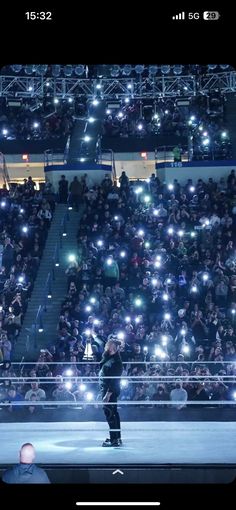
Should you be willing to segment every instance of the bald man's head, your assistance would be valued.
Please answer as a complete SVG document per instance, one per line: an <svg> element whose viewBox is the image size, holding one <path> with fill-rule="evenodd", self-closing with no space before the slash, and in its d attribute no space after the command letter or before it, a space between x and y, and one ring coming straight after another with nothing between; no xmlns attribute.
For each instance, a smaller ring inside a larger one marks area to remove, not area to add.
<svg viewBox="0 0 236 510"><path fill-rule="evenodd" d="M34 462L35 458L35 451L34 446L30 443L27 443L23 444L20 450L20 462L23 463L27 464L31 464Z"/></svg>

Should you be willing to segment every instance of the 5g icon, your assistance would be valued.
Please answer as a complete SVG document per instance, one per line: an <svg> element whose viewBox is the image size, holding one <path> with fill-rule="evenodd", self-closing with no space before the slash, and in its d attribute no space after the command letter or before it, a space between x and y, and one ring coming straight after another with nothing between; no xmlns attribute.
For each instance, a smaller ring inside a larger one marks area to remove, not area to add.
<svg viewBox="0 0 236 510"><path fill-rule="evenodd" d="M188 19L190 20L194 20L192 19L198 20L200 17L200 13L196 12L194 13L188 13Z"/></svg>

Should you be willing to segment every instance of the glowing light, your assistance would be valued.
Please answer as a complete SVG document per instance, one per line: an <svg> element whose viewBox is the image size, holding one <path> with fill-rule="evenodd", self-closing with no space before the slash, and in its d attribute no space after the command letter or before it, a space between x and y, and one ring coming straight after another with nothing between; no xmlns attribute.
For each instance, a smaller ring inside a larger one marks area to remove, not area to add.
<svg viewBox="0 0 236 510"><path fill-rule="evenodd" d="M59 99L58 98L54 98L54 104L58 104L59 103Z"/></svg>
<svg viewBox="0 0 236 510"><path fill-rule="evenodd" d="M72 369L67 369L65 373L67 377L68 376L73 376L73 372Z"/></svg>
<svg viewBox="0 0 236 510"><path fill-rule="evenodd" d="M170 185L169 183L167 187L169 188L167 189L171 191L174 190L174 185L170 183Z"/></svg>
<svg viewBox="0 0 236 510"><path fill-rule="evenodd" d="M167 293L163 293L163 296L162 297L164 301L168 301L169 299L169 297Z"/></svg>
<svg viewBox="0 0 236 510"><path fill-rule="evenodd" d="M87 392L86 395L86 400L88 401L92 401L94 397L92 392Z"/></svg>
<svg viewBox="0 0 236 510"><path fill-rule="evenodd" d="M141 318L137 316L135 319L135 323L137 324L141 322Z"/></svg>
<svg viewBox="0 0 236 510"><path fill-rule="evenodd" d="M79 390L82 392L84 392L86 389L87 388L85 384L81 383L79 386Z"/></svg>
<svg viewBox="0 0 236 510"><path fill-rule="evenodd" d="M150 202L151 198L150 196L146 195L144 197L144 202L146 203Z"/></svg>
<svg viewBox="0 0 236 510"><path fill-rule="evenodd" d="M170 312L169 314L168 312L164 314L164 320L168 320L166 321L170 320L171 317Z"/></svg>
<svg viewBox="0 0 236 510"><path fill-rule="evenodd" d="M184 345L182 348L182 352L185 354L189 354L190 353L190 349L188 345Z"/></svg>
<svg viewBox="0 0 236 510"><path fill-rule="evenodd" d="M236 310L234 309L231 310L232 315L235 315L236 314Z"/></svg>
<svg viewBox="0 0 236 510"><path fill-rule="evenodd" d="M130 316L126 316L125 318L125 322L128 323L132 322L131 321L131 317Z"/></svg>
<svg viewBox="0 0 236 510"><path fill-rule="evenodd" d="M171 284L171 278L167 278L166 282L167 284Z"/></svg>
<svg viewBox="0 0 236 510"><path fill-rule="evenodd" d="M155 348L155 356L160 357L161 357L163 351L162 350L159 346Z"/></svg>
<svg viewBox="0 0 236 510"><path fill-rule="evenodd" d="M100 103L99 102L97 99L94 99L92 102L93 105L96 106Z"/></svg>
<svg viewBox="0 0 236 510"><path fill-rule="evenodd" d="M121 387L124 388L128 387L129 383L130 382L126 379L121 379L120 384Z"/></svg>
<svg viewBox="0 0 236 510"><path fill-rule="evenodd" d="M203 140L202 144L205 146L209 145L210 141L210 140L211 139L207 138Z"/></svg>
<svg viewBox="0 0 236 510"><path fill-rule="evenodd" d="M117 117L119 118L123 118L124 115L123 112L118 112Z"/></svg>
<svg viewBox="0 0 236 510"><path fill-rule="evenodd" d="M89 305L88 304L85 308L86 312L91 312L92 311L92 307Z"/></svg>
<svg viewBox="0 0 236 510"><path fill-rule="evenodd" d="M125 336L124 332L120 331L119 333L118 331L117 338L120 340L124 340Z"/></svg>
<svg viewBox="0 0 236 510"><path fill-rule="evenodd" d="M65 384L65 388L68 390L71 390L72 387L72 383L69 381L68 380Z"/></svg>
<svg viewBox="0 0 236 510"><path fill-rule="evenodd" d="M204 273L202 277L203 281L208 281L209 277L209 275L205 273L205 275Z"/></svg>
<svg viewBox="0 0 236 510"><path fill-rule="evenodd" d="M89 301L91 304L95 304L96 302L96 298L95 297L91 297L89 300Z"/></svg>
<svg viewBox="0 0 236 510"><path fill-rule="evenodd" d="M186 331L183 327L180 331L180 333L182 336L186 336Z"/></svg>
<svg viewBox="0 0 236 510"><path fill-rule="evenodd" d="M6 202L5 201L1 201L1 206L3 209L6 205Z"/></svg>
<svg viewBox="0 0 236 510"><path fill-rule="evenodd" d="M158 280L155 278L154 277L151 281L152 285L155 286L158 284Z"/></svg>
<svg viewBox="0 0 236 510"><path fill-rule="evenodd" d="M225 131L221 133L221 137L224 138L228 137L227 136L227 131L226 133Z"/></svg>
<svg viewBox="0 0 236 510"><path fill-rule="evenodd" d="M158 260L156 260L154 264L154 265L156 268L160 268L161 266L161 262Z"/></svg>
<svg viewBox="0 0 236 510"><path fill-rule="evenodd" d="M120 253L120 257L123 258L127 257L126 256L126 252L125 251L121 251Z"/></svg>
<svg viewBox="0 0 236 510"><path fill-rule="evenodd" d="M233 399L236 400L236 391L234 391L233 394Z"/></svg>
<svg viewBox="0 0 236 510"><path fill-rule="evenodd" d="M84 333L86 336L90 336L91 334L91 329L87 328Z"/></svg>
<svg viewBox="0 0 236 510"><path fill-rule="evenodd" d="M208 136L208 132L206 131L204 131L203 134L204 137L207 137Z"/></svg>
<svg viewBox="0 0 236 510"><path fill-rule="evenodd" d="M69 103L72 103L73 102L73 98L69 97L68 100Z"/></svg>
<svg viewBox="0 0 236 510"><path fill-rule="evenodd" d="M76 256L74 254L70 254L68 257L68 261L71 262L75 262L76 260Z"/></svg>
<svg viewBox="0 0 236 510"><path fill-rule="evenodd" d="M179 237L183 237L184 235L184 231L182 230L180 230L177 232Z"/></svg>
<svg viewBox="0 0 236 510"><path fill-rule="evenodd" d="M110 266L113 264L113 259L112 258L108 258L106 262L107 265Z"/></svg>
<svg viewBox="0 0 236 510"><path fill-rule="evenodd" d="M89 117L88 120L89 123L91 123L95 122L95 118L91 117Z"/></svg>
<svg viewBox="0 0 236 510"><path fill-rule="evenodd" d="M156 216L158 216L159 212L158 209L154 209L153 211L153 215Z"/></svg>
<svg viewBox="0 0 236 510"><path fill-rule="evenodd" d="M142 300L140 298L136 298L134 302L135 304L135 306L140 307L142 304Z"/></svg>
<svg viewBox="0 0 236 510"><path fill-rule="evenodd" d="M39 123L38 122L34 122L33 126L36 130L39 126Z"/></svg>
<svg viewBox="0 0 236 510"><path fill-rule="evenodd" d="M145 347L144 345L143 350L144 355L147 355L148 351L148 347L146 345Z"/></svg>
<svg viewBox="0 0 236 510"><path fill-rule="evenodd" d="M21 283L25 282L24 281L24 277L23 276L19 276L18 278L18 282Z"/></svg>
<svg viewBox="0 0 236 510"><path fill-rule="evenodd" d="M128 89L132 89L132 84L130 82L127 86Z"/></svg>
<svg viewBox="0 0 236 510"><path fill-rule="evenodd" d="M196 233L192 231L190 234L190 235L193 239L196 235Z"/></svg>
<svg viewBox="0 0 236 510"><path fill-rule="evenodd" d="M138 235L142 237L144 236L144 231L141 229L138 230Z"/></svg>
<svg viewBox="0 0 236 510"><path fill-rule="evenodd" d="M101 84L99 82L96 86L96 90L97 88L98 90L102 88Z"/></svg>
<svg viewBox="0 0 236 510"><path fill-rule="evenodd" d="M107 109L106 112L107 115L110 115L111 114L111 110L109 109Z"/></svg>
<svg viewBox="0 0 236 510"><path fill-rule="evenodd" d="M196 285L193 285L191 288L191 292L196 293L198 290Z"/></svg>
<svg viewBox="0 0 236 510"><path fill-rule="evenodd" d="M196 118L193 114L190 118L191 121L195 121L196 119Z"/></svg>
<svg viewBox="0 0 236 510"><path fill-rule="evenodd" d="M8 130L4 128L3 130L2 128L2 132L3 136L6 136L8 134Z"/></svg>
<svg viewBox="0 0 236 510"><path fill-rule="evenodd" d="M102 240L98 240L97 242L97 246L102 247L104 243L103 242Z"/></svg>
<svg viewBox="0 0 236 510"><path fill-rule="evenodd" d="M125 103L127 104L131 101L130 100L127 96L125 99Z"/></svg>
<svg viewBox="0 0 236 510"><path fill-rule="evenodd" d="M190 188L189 188L191 193L193 193L195 191L195 187L194 186L190 186Z"/></svg>
<svg viewBox="0 0 236 510"><path fill-rule="evenodd" d="M138 129L140 132L143 128L143 125L140 123L140 125L139 123L137 127Z"/></svg>
<svg viewBox="0 0 236 510"><path fill-rule="evenodd" d="M167 231L169 235L173 235L174 231L175 230L171 227L170 226L167 230Z"/></svg>
<svg viewBox="0 0 236 510"><path fill-rule="evenodd" d="M100 322L98 319L94 319L93 322L94 325L97 326L101 323Z"/></svg>
<svg viewBox="0 0 236 510"><path fill-rule="evenodd" d="M145 245L144 244L145 248L150 248L150 242L148 241L144 243L146 244Z"/></svg>
<svg viewBox="0 0 236 510"><path fill-rule="evenodd" d="M116 214L116 216L114 216L114 220L117 221L119 220L119 218Z"/></svg>
<svg viewBox="0 0 236 510"><path fill-rule="evenodd" d="M166 346L168 342L168 338L167 335L162 335L161 339L163 347L164 346Z"/></svg>
<svg viewBox="0 0 236 510"><path fill-rule="evenodd" d="M138 194L139 194L143 192L143 188L142 187L138 187L135 189L135 193Z"/></svg>
<svg viewBox="0 0 236 510"><path fill-rule="evenodd" d="M164 114L165 112L166 116L169 112L169 110L165 110Z"/></svg>
<svg viewBox="0 0 236 510"><path fill-rule="evenodd" d="M29 232L28 231L28 227L27 226L23 226L22 228L22 232L25 233Z"/></svg>
<svg viewBox="0 0 236 510"><path fill-rule="evenodd" d="M87 135L84 137L84 141L87 142L89 142L91 139L91 137Z"/></svg>

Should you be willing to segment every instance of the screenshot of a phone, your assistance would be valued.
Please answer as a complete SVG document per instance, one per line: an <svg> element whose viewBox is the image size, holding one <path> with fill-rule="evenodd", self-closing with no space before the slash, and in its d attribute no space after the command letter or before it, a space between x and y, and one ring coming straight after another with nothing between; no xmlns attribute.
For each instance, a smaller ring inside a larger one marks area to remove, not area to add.
<svg viewBox="0 0 236 510"><path fill-rule="evenodd" d="M47 43L42 57L10 59L0 70L0 386L1 489L10 497L11 484L16 484L20 495L25 495L25 484L42 484L42 490L71 507L166 507L173 497L178 499L184 490L200 501L208 489L220 498L224 487L234 487L236 472L235 408L236 404L236 259L235 253L236 183L236 72L228 56L209 55L203 64L198 56L159 57L127 58L132 64L122 64L126 59L107 58L112 64L105 64L101 54L92 65L80 47L79 57L63 56L55 49L54 59L47 57ZM190 12L180 8L164 15L171 36L188 34L222 25L223 13L219 10ZM37 34L53 34L56 10L29 10L22 14L22 26Z"/></svg>

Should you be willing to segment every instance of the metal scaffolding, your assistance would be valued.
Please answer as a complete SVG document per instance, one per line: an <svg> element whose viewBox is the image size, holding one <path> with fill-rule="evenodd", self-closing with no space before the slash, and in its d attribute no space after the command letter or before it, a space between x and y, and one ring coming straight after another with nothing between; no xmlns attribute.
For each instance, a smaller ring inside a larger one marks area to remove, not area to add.
<svg viewBox="0 0 236 510"><path fill-rule="evenodd" d="M98 80L85 78L61 78L29 76L14 76L0 75L0 97L11 99L16 99L35 98L42 99L50 96L64 99L71 97L92 99L95 97L100 97L107 100L122 99L129 97L135 99L141 99L175 98L182 97L189 98L199 95L208 95L211 91L220 90L222 94L236 91L236 71L229 71L198 76L193 75L177 76L164 76L149 78L140 77L140 79L134 78L103 78L100 80L101 88L97 89Z"/></svg>

